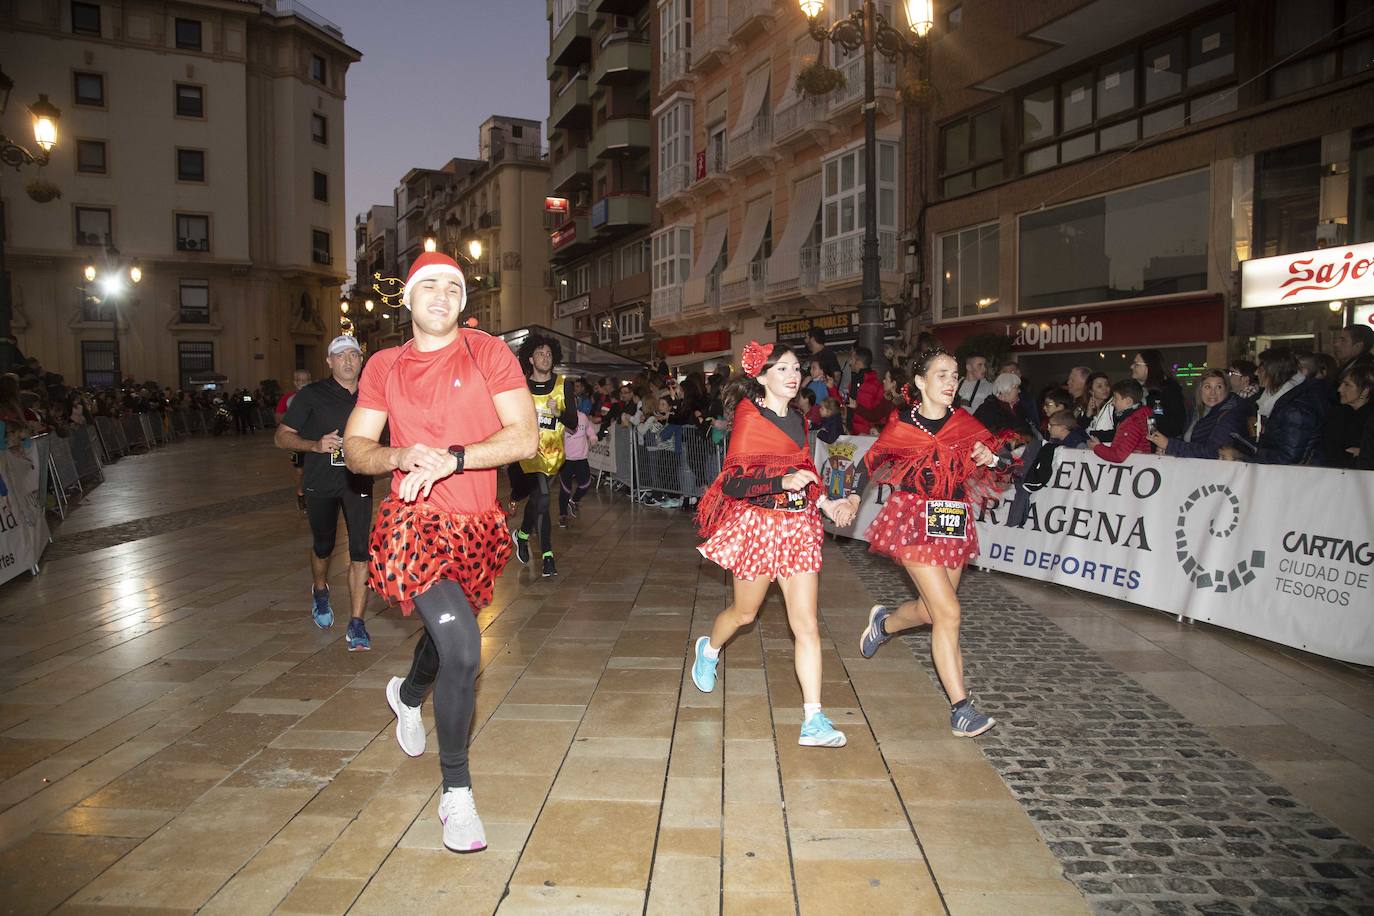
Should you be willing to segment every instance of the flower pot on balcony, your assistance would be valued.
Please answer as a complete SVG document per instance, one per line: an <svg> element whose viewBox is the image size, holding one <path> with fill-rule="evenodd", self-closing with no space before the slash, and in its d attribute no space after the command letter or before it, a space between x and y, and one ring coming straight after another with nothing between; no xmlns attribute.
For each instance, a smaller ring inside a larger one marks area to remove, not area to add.
<svg viewBox="0 0 1374 916"><path fill-rule="evenodd" d="M53 183L42 179L32 179L26 183L25 188L27 195L37 203L46 203L62 197L62 193L59 187Z"/></svg>
<svg viewBox="0 0 1374 916"><path fill-rule="evenodd" d="M840 71L817 60L802 68L798 74L795 85L798 92L812 96L822 96L846 85L846 79Z"/></svg>

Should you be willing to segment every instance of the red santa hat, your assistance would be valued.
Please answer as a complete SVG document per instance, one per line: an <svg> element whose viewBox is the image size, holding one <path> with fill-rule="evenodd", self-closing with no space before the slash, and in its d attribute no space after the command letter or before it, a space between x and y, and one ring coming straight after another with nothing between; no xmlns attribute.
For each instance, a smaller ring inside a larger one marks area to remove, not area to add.
<svg viewBox="0 0 1374 916"><path fill-rule="evenodd" d="M446 274L457 274L462 290L459 305L460 312L465 307L467 300L466 279L460 266L450 257L439 252L425 252L414 261L405 284L402 299L403 304L409 309L411 292L415 285L422 281Z"/></svg>

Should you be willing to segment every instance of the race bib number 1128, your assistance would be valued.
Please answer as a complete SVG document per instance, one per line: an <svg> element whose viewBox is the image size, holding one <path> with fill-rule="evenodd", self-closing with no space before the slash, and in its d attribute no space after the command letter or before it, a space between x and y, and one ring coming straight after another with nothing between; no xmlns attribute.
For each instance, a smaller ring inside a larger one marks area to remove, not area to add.
<svg viewBox="0 0 1374 916"><path fill-rule="evenodd" d="M926 511L926 529L928 537L939 538L967 539L968 523L968 504L958 501L928 500Z"/></svg>

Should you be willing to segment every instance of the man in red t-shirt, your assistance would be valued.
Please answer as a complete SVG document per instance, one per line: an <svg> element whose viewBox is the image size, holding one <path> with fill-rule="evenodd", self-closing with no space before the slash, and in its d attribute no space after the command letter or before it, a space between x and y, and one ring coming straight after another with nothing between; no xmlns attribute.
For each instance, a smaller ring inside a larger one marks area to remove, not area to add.
<svg viewBox="0 0 1374 916"><path fill-rule="evenodd" d="M397 739L405 753L418 757L425 749L425 729L419 713L425 694L432 684L443 786L439 808L446 848L464 853L486 848L485 834L473 800L466 752L482 645L475 612L490 602L493 583L511 554L511 542L499 504L495 469L533 456L539 439L536 417L521 368L505 343L480 331L460 327L459 319L467 298L464 275L452 258L432 251L415 259L404 289L403 302L411 311L414 340L372 355L360 378L357 403L344 430L344 452L348 469L359 474L392 474L391 492L379 508L370 543L369 586L407 614L418 609L425 626L407 678L391 678L385 693L398 720ZM391 448L380 445L381 432L389 423Z"/></svg>
<svg viewBox="0 0 1374 916"><path fill-rule="evenodd" d="M296 393L311 383L311 374L308 370L298 369L293 372L294 391L282 395L275 409L275 418L277 426L281 426L284 417ZM307 512L303 486L303 476L304 456L302 452L291 451L290 458L295 484L298 509L303 513Z"/></svg>

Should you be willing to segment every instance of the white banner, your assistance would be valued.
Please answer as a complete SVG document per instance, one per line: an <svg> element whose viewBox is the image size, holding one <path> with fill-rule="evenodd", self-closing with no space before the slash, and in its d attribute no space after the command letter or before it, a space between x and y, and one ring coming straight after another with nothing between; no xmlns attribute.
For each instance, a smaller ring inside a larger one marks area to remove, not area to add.
<svg viewBox="0 0 1374 916"><path fill-rule="evenodd" d="M613 424L609 427L606 437L591 443L588 450L588 462L591 469L615 475L617 468L615 446L618 424Z"/></svg>
<svg viewBox="0 0 1374 916"><path fill-rule="evenodd" d="M0 583L8 581L21 573L33 570L50 539L40 486L40 475L36 465L38 450L31 445L20 452L0 449Z"/></svg>
<svg viewBox="0 0 1374 916"><path fill-rule="evenodd" d="M1370 518L1374 518L1374 473L1135 455L1122 464L1106 463L1087 451L1058 451L1051 483L1032 497L1025 522L1018 528L1007 524L1013 493L1009 490L1000 501L974 507L983 568L1049 581L1200 620L1328 657L1374 665L1374 548ZM818 442L815 457L828 493L836 496L874 438L842 437L830 446ZM860 538L879 510L889 488L868 487L855 525L839 533Z"/></svg>

